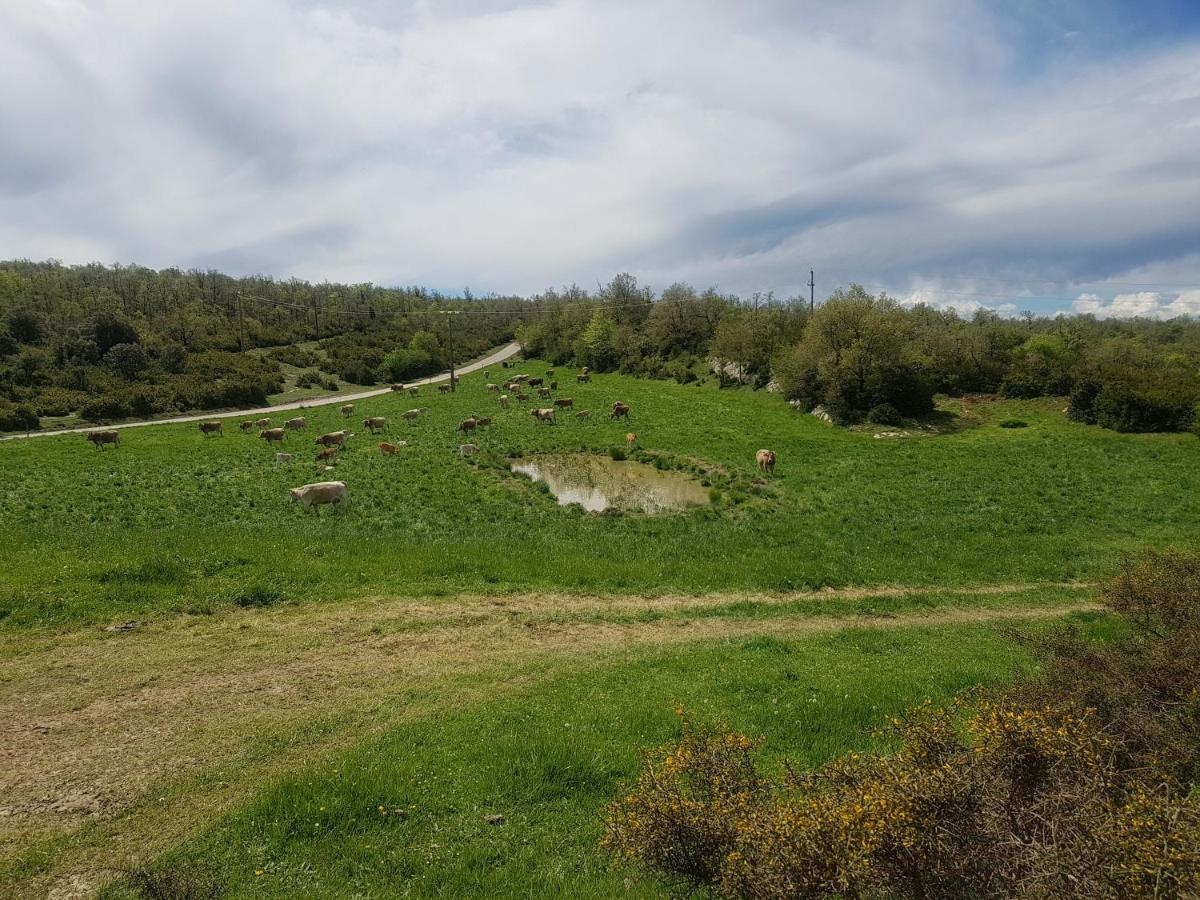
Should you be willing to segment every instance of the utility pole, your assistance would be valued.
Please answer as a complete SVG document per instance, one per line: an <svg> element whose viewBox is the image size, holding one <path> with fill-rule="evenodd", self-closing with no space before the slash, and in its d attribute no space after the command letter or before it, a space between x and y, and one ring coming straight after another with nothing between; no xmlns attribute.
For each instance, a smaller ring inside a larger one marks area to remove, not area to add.
<svg viewBox="0 0 1200 900"><path fill-rule="evenodd" d="M810 288L810 314L815 311L815 277L814 270L810 269L810 280L808 284Z"/></svg>
<svg viewBox="0 0 1200 900"><path fill-rule="evenodd" d="M448 339L450 382L450 388L452 393L456 391L455 358L454 349L453 324L454 316L461 311L455 310L440 310L441 313L448 316Z"/></svg>
<svg viewBox="0 0 1200 900"><path fill-rule="evenodd" d="M244 328L243 315L242 294L239 290L237 294L238 324L239 352L244 352Z"/></svg>

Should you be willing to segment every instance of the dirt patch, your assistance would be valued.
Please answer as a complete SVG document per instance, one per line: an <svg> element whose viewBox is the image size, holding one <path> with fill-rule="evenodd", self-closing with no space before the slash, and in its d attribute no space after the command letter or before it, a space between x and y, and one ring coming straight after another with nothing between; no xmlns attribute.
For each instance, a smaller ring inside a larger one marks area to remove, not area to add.
<svg viewBox="0 0 1200 900"><path fill-rule="evenodd" d="M113 859L144 858L177 842L273 772L355 742L448 703L470 702L538 677L547 654L598 654L626 647L753 635L799 636L882 622L871 617L786 615L763 619L714 617L712 608L731 603L777 605L802 601L902 596L913 591L894 587L800 594L675 596L653 598L469 597L434 603L378 599L318 607L235 611L218 617L180 618L111 634L98 629L59 636L17 657L0 661L0 891L20 885L22 896L68 889L62 896L82 896L102 882ZM1000 609L949 608L925 614L901 614L884 620L887 628L1052 617L1095 608L1082 597L1074 602ZM56 860L40 876L9 884L1 874L25 849L55 843ZM674 617L652 621L548 620L554 611L627 614L673 612ZM951 592L964 597L1021 593L1039 585L1003 585ZM686 610L711 611L702 618L687 619Z"/></svg>

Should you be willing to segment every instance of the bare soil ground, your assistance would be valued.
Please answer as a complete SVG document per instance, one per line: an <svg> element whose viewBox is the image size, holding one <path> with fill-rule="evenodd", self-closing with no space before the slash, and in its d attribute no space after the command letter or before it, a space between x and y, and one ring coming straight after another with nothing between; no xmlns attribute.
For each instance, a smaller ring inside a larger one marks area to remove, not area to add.
<svg viewBox="0 0 1200 900"><path fill-rule="evenodd" d="M150 856L182 839L272 775L313 761L407 719L520 687L554 670L547 662L565 655L596 656L642 646L755 635L801 636L868 624L903 627L1055 617L1095 608L1088 594L1047 605L972 609L970 597L1021 593L1034 585L994 585L955 591L963 603L921 614L777 616L759 618L712 615L715 608L734 603L772 605L914 594L899 587L804 594L586 598L543 595L514 598L458 597L435 602L389 598L316 606L240 611L221 616L175 618L116 633L93 629L33 640L0 661L0 894L17 890L20 896L86 897L113 874L110 865Z"/></svg>

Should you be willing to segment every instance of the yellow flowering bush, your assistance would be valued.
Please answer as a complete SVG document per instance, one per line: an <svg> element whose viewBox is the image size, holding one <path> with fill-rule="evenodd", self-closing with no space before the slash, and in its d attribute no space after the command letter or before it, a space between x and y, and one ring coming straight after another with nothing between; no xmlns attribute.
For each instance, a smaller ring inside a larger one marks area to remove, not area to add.
<svg viewBox="0 0 1200 900"><path fill-rule="evenodd" d="M764 900L816 897L1200 898L1200 792L1191 777L1200 731L1196 714L1200 656L1190 656L1200 618L1200 567L1193 559L1158 556L1127 571L1106 594L1114 610L1137 616L1130 643L1100 651L1059 652L1042 681L988 696L964 696L945 709L924 705L889 723L898 749L890 753L844 755L815 771L770 780L759 773L753 760L754 740L723 727L702 728L684 719L681 736L647 755L645 769L628 794L608 807L605 845L622 860L636 862L689 887L705 886L718 896ZM1182 752L1169 759L1142 736L1137 724L1145 723ZM1120 673L1138 673L1141 683L1129 687ZM1127 697L1138 707L1132 713L1115 701ZM1106 679L1122 687L1104 695Z"/></svg>

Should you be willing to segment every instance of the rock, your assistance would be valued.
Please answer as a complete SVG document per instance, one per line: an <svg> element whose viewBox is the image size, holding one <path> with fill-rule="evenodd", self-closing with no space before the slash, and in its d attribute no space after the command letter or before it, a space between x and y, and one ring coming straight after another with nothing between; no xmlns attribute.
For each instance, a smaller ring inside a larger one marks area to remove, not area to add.
<svg viewBox="0 0 1200 900"><path fill-rule="evenodd" d="M874 434L874 439L897 438L904 438L910 436L908 432L888 431L890 432L882 432Z"/></svg>
<svg viewBox="0 0 1200 900"><path fill-rule="evenodd" d="M832 417L822 405L818 405L811 410L810 414L827 423L833 423Z"/></svg>
<svg viewBox="0 0 1200 900"><path fill-rule="evenodd" d="M491 814L486 817L487 824L497 826L505 824L506 820L505 816L498 814Z"/></svg>
<svg viewBox="0 0 1200 900"><path fill-rule="evenodd" d="M769 393L777 393L781 392L781 386L776 380L772 379L765 387L765 390Z"/></svg>
<svg viewBox="0 0 1200 900"><path fill-rule="evenodd" d="M462 444L459 448L460 455L463 457L474 456L478 451L478 446L473 444Z"/></svg>
<svg viewBox="0 0 1200 900"><path fill-rule="evenodd" d="M108 626L104 628L104 632L126 632L131 631L143 624L140 620L130 620L119 624Z"/></svg>

